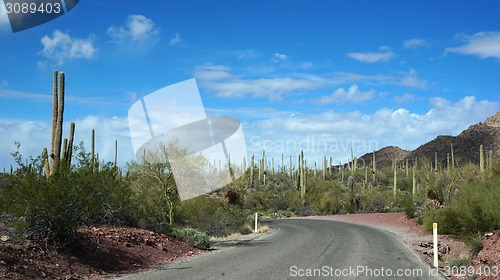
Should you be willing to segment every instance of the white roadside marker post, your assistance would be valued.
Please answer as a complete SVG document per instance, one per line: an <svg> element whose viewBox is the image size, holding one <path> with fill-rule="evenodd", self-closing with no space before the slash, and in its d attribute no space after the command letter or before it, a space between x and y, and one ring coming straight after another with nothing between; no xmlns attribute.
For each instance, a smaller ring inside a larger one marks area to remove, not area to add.
<svg viewBox="0 0 500 280"><path fill-rule="evenodd" d="M433 223L433 248L434 262L434 266L437 270L438 268L438 247L437 230L437 223Z"/></svg>
<svg viewBox="0 0 500 280"><path fill-rule="evenodd" d="M256 211L255 216L255 227L254 232L257 233L258 231L258 214Z"/></svg>

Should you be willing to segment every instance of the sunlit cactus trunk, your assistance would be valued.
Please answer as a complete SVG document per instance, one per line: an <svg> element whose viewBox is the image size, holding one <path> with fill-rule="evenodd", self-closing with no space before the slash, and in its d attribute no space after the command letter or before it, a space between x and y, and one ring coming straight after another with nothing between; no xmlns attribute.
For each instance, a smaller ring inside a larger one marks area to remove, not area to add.
<svg viewBox="0 0 500 280"><path fill-rule="evenodd" d="M50 154L45 162L44 169L48 178L58 172L61 158L62 133L63 129L63 123L65 84L65 76L63 71L59 75L59 81L58 78L58 71L54 69L53 74L53 91L52 114L52 124Z"/></svg>
<svg viewBox="0 0 500 280"><path fill-rule="evenodd" d="M254 155L252 154L251 158L250 173L250 185L253 185L253 178L254 162Z"/></svg>
<svg viewBox="0 0 500 280"><path fill-rule="evenodd" d="M415 199L417 189L416 180L417 179L416 176L416 163L414 163L412 170L412 194Z"/></svg>
<svg viewBox="0 0 500 280"><path fill-rule="evenodd" d="M372 180L375 184L376 180L376 174L377 170L376 165L376 155L375 151L373 151L372 160Z"/></svg>
<svg viewBox="0 0 500 280"><path fill-rule="evenodd" d="M394 175L393 180L394 178L393 191L393 195L396 196L397 194L397 159L394 163L393 167L394 169Z"/></svg>
<svg viewBox="0 0 500 280"><path fill-rule="evenodd" d="M485 167L484 160L484 149L482 143L480 146L480 171L483 172L484 172Z"/></svg>

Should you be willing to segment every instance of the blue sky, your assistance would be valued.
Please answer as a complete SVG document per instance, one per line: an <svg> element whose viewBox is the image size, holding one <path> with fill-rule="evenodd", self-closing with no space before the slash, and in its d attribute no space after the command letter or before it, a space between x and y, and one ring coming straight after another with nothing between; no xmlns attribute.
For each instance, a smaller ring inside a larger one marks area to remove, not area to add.
<svg viewBox="0 0 500 280"><path fill-rule="evenodd" d="M92 128L96 129L98 151L104 160L112 160L114 140L119 140L119 160L122 165L133 158L127 119L128 108L140 97L171 84L195 78L208 114L236 116L241 120L249 153L260 153L264 148L270 156L296 155L301 148L312 161L327 156L345 163L352 147L358 156L391 144L411 150L439 135L454 135L500 110L500 19L498 15L500 4L496 1L483 1L479 4L468 1L226 1L128 1L82 1L67 14L50 22L22 32L12 33L3 4L0 11L0 169L14 162L9 154L14 148L14 141L20 141L23 156L38 155L50 142L52 70L56 69L67 73L65 123L76 121L76 141L89 143Z"/></svg>

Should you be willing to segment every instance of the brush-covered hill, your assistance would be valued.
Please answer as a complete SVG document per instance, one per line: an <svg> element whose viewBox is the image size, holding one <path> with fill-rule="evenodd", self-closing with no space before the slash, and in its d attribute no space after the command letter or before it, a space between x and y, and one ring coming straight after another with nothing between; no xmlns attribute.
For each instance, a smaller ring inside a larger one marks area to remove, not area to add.
<svg viewBox="0 0 500 280"><path fill-rule="evenodd" d="M437 152L438 159L443 165L447 165L447 159L448 153L451 157L451 152L452 146L456 164L460 164L470 161L474 163L479 163L479 155L480 145L483 145L485 156L491 151L497 158L500 157L500 111L496 114L477 124L472 125L457 136L438 136L431 141L420 146L416 149L412 151L406 151L394 146L384 147L376 152L377 168L390 166L395 159L399 160L408 159L411 161L416 157L421 158L425 157L434 161L435 153ZM368 153L360 157L361 164L371 166L372 153Z"/></svg>

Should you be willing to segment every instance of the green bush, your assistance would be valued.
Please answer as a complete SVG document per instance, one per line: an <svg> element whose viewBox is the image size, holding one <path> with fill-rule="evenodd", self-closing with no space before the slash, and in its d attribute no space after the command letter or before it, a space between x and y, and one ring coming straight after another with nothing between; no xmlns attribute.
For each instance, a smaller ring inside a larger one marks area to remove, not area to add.
<svg viewBox="0 0 500 280"><path fill-rule="evenodd" d="M183 202L179 206L179 211L176 219L180 225L189 226L204 232L211 236L226 236L238 231L246 222L247 215L245 213L239 206L233 205L229 205L224 199L217 197L200 196Z"/></svg>
<svg viewBox="0 0 500 280"><path fill-rule="evenodd" d="M30 237L48 239L58 246L64 245L71 241L74 236L76 227L83 225L130 225L134 223L134 208L132 202L129 198L131 194L127 185L120 179L116 168L110 164L104 165L93 171L85 161L88 157L78 158L80 168L62 168L60 172L46 179L42 171L43 167L40 158L30 159L29 164L23 164L19 156L17 160L20 167L15 171L15 175L11 176L0 185L0 211L8 215L18 229L25 231Z"/></svg>
<svg viewBox="0 0 500 280"><path fill-rule="evenodd" d="M174 229L172 233L174 237L188 243L192 246L202 249L206 249L210 248L210 240L208 236L204 233L200 232L193 228L184 228L180 229Z"/></svg>
<svg viewBox="0 0 500 280"><path fill-rule="evenodd" d="M455 234L463 236L468 236L483 232L500 228L500 207L498 207L498 201L500 201L500 179L498 175L494 177L487 178L482 181L478 181L469 183L459 189L458 194L451 202L442 209L435 210L425 213L424 220L424 228L429 231L432 230L432 223L437 222L439 232L447 234Z"/></svg>

